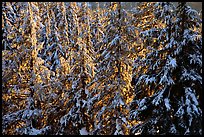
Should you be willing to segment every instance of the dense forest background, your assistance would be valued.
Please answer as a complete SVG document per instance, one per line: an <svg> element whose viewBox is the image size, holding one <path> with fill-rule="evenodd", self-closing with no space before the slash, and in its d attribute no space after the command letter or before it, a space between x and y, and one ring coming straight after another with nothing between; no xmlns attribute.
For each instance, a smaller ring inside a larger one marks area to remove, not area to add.
<svg viewBox="0 0 204 137"><path fill-rule="evenodd" d="M130 10L136 6L137 6L139 2L121 2L122 9L123 8L127 10ZM202 10L202 2L187 2L186 4L199 11ZM87 6L92 9L94 9L98 6L97 5L96 3L98 2L87 2ZM102 8L104 7L105 3L106 2L99 2L99 6ZM173 2L171 3L175 4L176 7L178 3L179 2ZM80 3L79 1L78 3Z"/></svg>
<svg viewBox="0 0 204 137"><path fill-rule="evenodd" d="M202 103L201 99L202 85L202 11L191 8L192 3L180 2L176 3L168 2L140 2L136 3L126 2L96 2L91 4L86 2L77 3L73 2L2 2L2 99L2 134L7 135L88 135L140 135L166 135L170 134L183 135L202 135Z"/></svg>

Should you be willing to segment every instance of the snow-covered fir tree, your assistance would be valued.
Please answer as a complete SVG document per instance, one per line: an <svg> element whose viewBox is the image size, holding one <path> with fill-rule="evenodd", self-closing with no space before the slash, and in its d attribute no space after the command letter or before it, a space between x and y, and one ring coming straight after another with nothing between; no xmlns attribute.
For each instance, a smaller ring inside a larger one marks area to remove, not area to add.
<svg viewBox="0 0 204 137"><path fill-rule="evenodd" d="M144 39L150 38L153 39L151 43L148 43L148 48L150 49L146 55L145 59L139 62L145 65L140 69L144 72L138 76L135 90L136 94L134 101L132 103L132 110L130 114L131 118L138 120L138 124L133 127L131 131L134 134L201 134L201 128L193 128L193 124L201 127L201 122L202 112L199 104L202 81L201 73L202 59L201 49L202 41L201 36L194 28L200 25L200 20L197 13L189 7L187 7L184 3L180 3L177 9L177 13L175 13L174 6L169 2L155 3L155 17L162 23L161 27L157 29L153 28L148 31L142 32ZM192 63L195 67L190 67ZM199 88L194 85L200 85Z"/></svg>
<svg viewBox="0 0 204 137"><path fill-rule="evenodd" d="M46 35L43 35L44 45L46 48L41 51L42 57L44 60L45 58L45 66L49 68L51 70L55 72L56 75L57 73L57 68L60 68L61 64L60 59L61 56L64 56L65 52L60 41L60 35L61 37L58 27L57 22L60 22L59 17L56 18L56 16L60 16L61 11L59 8L61 7L57 5L61 4L59 3L48 3L47 8L48 11L44 13L44 21L46 21L44 26L44 34ZM63 30L61 31L65 31L67 30Z"/></svg>
<svg viewBox="0 0 204 137"><path fill-rule="evenodd" d="M12 49L11 44L12 46L12 42L15 37L14 34L15 36L15 31L14 27L15 23L16 14L13 9L12 4L11 2L3 2L2 5L2 30L3 34L2 45L4 50L8 49L10 50Z"/></svg>
<svg viewBox="0 0 204 137"><path fill-rule="evenodd" d="M36 97L36 93L35 86L37 85L36 80L36 74L37 76L36 67L36 60L37 54L38 48L37 50L38 44L37 37L36 33L38 28L37 25L38 25L37 20L39 21L38 16L38 12L37 3L27 3L29 2L18 5L20 6L18 7L26 11L19 14L19 18L23 18L22 22L19 22L21 31L20 29L22 39L20 40L25 41L27 41L22 44L24 45L17 45L19 46L18 51L19 55L16 57L19 57L19 61L21 61L18 72L19 73L20 83L17 85L15 87L18 92L20 92L20 90L24 89L24 94L28 96L26 100L19 102L25 106L25 109L19 110L9 114L3 116L3 122L4 128L7 127L11 127L9 126L14 123L16 124L12 125L16 129L13 131L19 134L25 134L32 135L41 134L45 133L48 130L49 126L40 128L42 129L37 129L38 120L39 116L43 116L41 114L41 110L37 108L35 103ZM21 122L20 127L18 122ZM24 55L24 60L23 58ZM18 93L21 94L23 93Z"/></svg>
<svg viewBox="0 0 204 137"><path fill-rule="evenodd" d="M60 122L62 129L61 133L62 132L69 134L80 134L80 131L83 130L89 132L90 123L89 122L90 116L86 113L87 109L87 104L88 100L87 100L89 92L86 86L94 76L93 54L94 51L93 48L90 37L90 30L89 11L87 6L86 3L82 3L80 10L77 14L73 15L73 16L77 22L77 30L78 30L75 36L77 39L75 45L74 44L72 48L73 54L72 56L73 60L73 65L70 72L70 75L69 80L70 78L72 84L68 94L69 94L69 100L67 104L69 110L67 114L61 118ZM74 4L70 6L78 6L75 2Z"/></svg>
<svg viewBox="0 0 204 137"><path fill-rule="evenodd" d="M103 9L100 9L99 2L95 3L97 4L96 10L94 12L92 16L92 19L90 24L91 26L90 25L91 29L91 36L92 34L91 40L93 44L95 52L96 52L100 49L100 45L103 45L99 43L102 43L102 39L104 36L103 30L104 30L102 22L103 17L102 19L101 10Z"/></svg>
<svg viewBox="0 0 204 137"><path fill-rule="evenodd" d="M78 18L78 16L77 18L80 8L79 10L79 6L77 6L77 3L73 2L69 3L69 4L67 8L67 17L68 27L69 45L67 53L66 51L70 67L72 67L74 64L73 53L76 48L77 38L79 33Z"/></svg>
<svg viewBox="0 0 204 137"><path fill-rule="evenodd" d="M176 97L180 96L177 106L175 117L176 128L179 134L187 134L191 135L198 134L202 134L202 113L201 108L202 76L202 52L201 54L202 48L202 32L199 31L199 29L202 24L202 20L199 16L197 11L188 6L187 6L185 2L179 2L177 9L177 17L174 25L175 29L175 33L173 35L175 38L176 43L176 47L173 51L174 55L176 58L178 67L173 73L175 76L175 81L176 85L172 89L182 91L174 96Z"/></svg>
<svg viewBox="0 0 204 137"><path fill-rule="evenodd" d="M2 2L2 82L2 135L9 135L125 135L132 134L169 135L202 135L202 113L201 109L202 99L202 14L189 7L189 3L181 2L177 4L169 2L142 2L138 3L104 2L99 3L73 2ZM125 11L127 6L131 8Z"/></svg>
<svg viewBox="0 0 204 137"><path fill-rule="evenodd" d="M93 117L96 119L94 125L94 129L91 134L127 134L128 132L126 116L127 114L126 106L127 106L126 102L126 98L128 93L128 81L125 80L126 76L121 71L125 72L126 68L126 64L123 62L129 63L126 57L127 49L127 45L122 45L122 37L123 37L122 33L121 22L122 17L121 7L120 3L115 3L115 2L108 5L109 11L106 13L108 17L107 20L109 22L105 27L105 36L103 39L103 48L100 49L101 51L100 57L97 59L98 65L97 71L94 80L96 88L91 92L91 96L90 100L92 108L88 111L92 112Z"/></svg>
<svg viewBox="0 0 204 137"><path fill-rule="evenodd" d="M37 56L39 56L43 59L45 59L46 58L45 51L47 48L49 44L48 43L49 35L51 31L50 30L50 22L49 7L49 3L47 2L39 2L39 12L41 19L41 23L43 24L43 28L42 28L40 37L40 41L44 43L43 46L42 50L39 51L39 55Z"/></svg>

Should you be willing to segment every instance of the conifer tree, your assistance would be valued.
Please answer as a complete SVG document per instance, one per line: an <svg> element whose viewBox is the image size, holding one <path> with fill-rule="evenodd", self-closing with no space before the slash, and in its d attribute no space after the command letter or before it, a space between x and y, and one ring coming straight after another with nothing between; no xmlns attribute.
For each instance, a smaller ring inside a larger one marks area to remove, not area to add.
<svg viewBox="0 0 204 137"><path fill-rule="evenodd" d="M79 34L78 17L77 17L79 12L79 8L75 2L71 2L68 6L67 14L68 24L68 30L69 40L68 38L69 42L69 48L67 53L68 55L66 56L70 59L68 59L70 63L70 67L72 67L74 64L74 57L73 59L74 50L78 49L77 48L76 46L77 40L77 38Z"/></svg>
<svg viewBox="0 0 204 137"><path fill-rule="evenodd" d="M96 52L101 48L98 46L102 44L98 44L103 42L101 42L102 40L103 35L104 37L103 29L102 18L103 20L102 16L103 17L101 14L101 10L103 9L100 9L99 2L97 2L96 5L96 10L92 13L93 15L91 16L93 16L91 21L91 25L90 23L92 37L91 38L92 44L93 42L94 49Z"/></svg>
<svg viewBox="0 0 204 137"><path fill-rule="evenodd" d="M3 36L2 45L4 50L11 50L13 49L12 44L12 40L16 37L14 36L15 34L15 29L14 29L16 14L13 9L12 4L13 3L7 2L3 2L2 5L2 22L3 20L2 25Z"/></svg>
<svg viewBox="0 0 204 137"><path fill-rule="evenodd" d="M87 3L82 3L82 7L80 9L79 13L75 15L73 15L75 19L73 20L77 21L77 25L78 25L76 29L78 30L76 36L73 38L77 37L75 45L74 44L72 48L73 54L72 56L74 60L74 64L71 69L70 76L71 82L72 80L72 85L70 91L70 99L68 103L69 110L67 114L61 118L60 123L62 126L66 128L68 126L68 131L61 131L64 132L69 132L69 134L80 134L80 130L85 130L89 133L89 127L90 127L88 114L86 113L87 109L87 101L88 103L87 96L89 91L87 90L86 86L90 81L94 75L93 60L92 53L93 55L93 49L90 37L90 28L88 8L86 4ZM70 6L77 6L75 2L74 4ZM67 125L66 123L70 123L71 121L71 124ZM76 8L77 10L77 7L73 7L71 8Z"/></svg>
<svg viewBox="0 0 204 137"><path fill-rule="evenodd" d="M135 87L135 84L137 80L137 77L145 71L145 67L144 64L140 63L139 65L139 63L141 59L145 59L145 56L148 51L147 45L148 47L151 40L152 41L153 39L149 37L143 38L145 37L141 35L144 34L140 32L143 32L148 31L152 28L158 28L158 24L154 14L153 14L155 2L142 2L138 4L138 5L134 10L134 17L132 22L135 27L135 35L136 35L135 39L135 43L133 43L133 47L132 47L131 51L133 51L132 55L133 63L132 82L132 86ZM144 94L148 94L150 93L146 93Z"/></svg>
<svg viewBox="0 0 204 137"><path fill-rule="evenodd" d="M23 123L19 128L16 124L16 132L19 134L42 134L49 128L47 127L38 130L37 128L36 130L37 124L37 119L41 114L41 110L37 108L36 107L35 103L36 95L35 82L36 84L36 75L38 75L36 71L37 66L36 66L35 62L36 62L37 53L38 49L37 50L38 44L36 32L37 28L37 22L34 22L38 20L38 16L37 12L38 12L37 4L35 3L19 3L19 8L23 9L23 11L26 11L19 14L24 20L18 24L20 24L20 26L22 39L22 45L17 45L19 46L18 51L21 55L19 55L19 58L21 62L19 66L19 72L20 76L21 84L17 85L22 89L17 89L20 90L24 89L28 92L28 96L27 100L22 101L23 103L26 101L26 106L24 105L26 108L22 110L19 110L10 114L6 115L4 115L3 120L3 124L8 126L8 125L20 120ZM24 60L21 56L25 56ZM31 54L26 54L26 53L30 53ZM35 13L37 14L32 14ZM23 85L24 82L24 87Z"/></svg>
<svg viewBox="0 0 204 137"><path fill-rule="evenodd" d="M92 134L127 134L128 130L126 126L127 126L126 115L127 111L125 106L127 105L125 96L127 95L127 89L126 84L128 84L123 75L121 70L125 70L125 64L122 63L128 60L124 56L126 51L127 45L122 45L121 39L122 35L121 22L122 17L121 16L121 8L120 3L111 3L108 13L105 13L108 15L109 21L105 27L105 36L103 39L103 46L102 53L97 61L99 62L96 74L94 79L96 88L91 92L92 98L91 96L92 108L88 111L93 111L93 117L97 120L94 124L94 129Z"/></svg>
<svg viewBox="0 0 204 137"><path fill-rule="evenodd" d="M135 104L131 113L132 117L140 121L141 122L132 128L132 133L151 134L185 134L188 132L191 134L200 134L197 129L189 128L194 117L200 118L202 112L199 107L198 99L196 93L199 94L199 89L189 86L194 83L201 84L201 75L198 73L201 68L198 66L190 69L184 68L193 62L197 62L201 61L201 58L196 61L191 58L193 52L196 56L200 57L201 41L197 32L193 32L183 35L185 29L189 31L189 30L193 25L191 21L183 23L186 18L193 21L193 19L199 21L198 17L190 8L188 9L180 3L178 7L182 7L181 17L177 12L177 17L173 11L175 11L172 4L168 2L155 4L155 16L164 24L156 31L154 28L142 34L154 39L154 31L159 32L156 39L151 42L151 46L148 47L150 52L146 56L144 63L147 70L145 73L138 77L136 92L137 92L133 104ZM190 77L186 78L188 69L191 73L193 68L194 75L195 75L190 83L187 82ZM191 44L192 50L186 50L184 49L190 45L189 43L195 43ZM187 117L178 122L178 118L181 116ZM185 40L187 39L183 36L188 36L191 35L192 39ZM150 95L141 94L144 92L150 92ZM190 13L188 14L184 13L186 9ZM145 87L143 88L139 88L141 84ZM188 24L184 29L184 24ZM177 36L179 33L182 37ZM180 52L185 51L185 54L184 54ZM185 56L186 60L183 60ZM192 129L192 131L188 130Z"/></svg>
<svg viewBox="0 0 204 137"><path fill-rule="evenodd" d="M182 91L175 94L175 98L179 96L179 101L177 105L175 111L175 120L177 120L176 127L178 134L188 134L192 135L197 134L202 134L201 122L202 116L202 112L200 106L201 106L202 76L202 52L201 54L202 46L202 33L196 28L200 28L202 21L199 16L197 11L187 6L185 2L179 2L177 9L177 17L174 24L175 33L173 35L176 42L175 46L177 47L173 51L174 55L176 58L178 66L173 73L175 76L175 84L172 90Z"/></svg>
<svg viewBox="0 0 204 137"><path fill-rule="evenodd" d="M202 19L202 15L182 1L177 4L169 2L141 2L133 9L134 4L130 3L113 2L97 3L75 2L2 2L2 48L2 134L7 135L123 135L131 134L171 135L202 135L202 112L201 108L202 102ZM131 10L123 10L131 4Z"/></svg>

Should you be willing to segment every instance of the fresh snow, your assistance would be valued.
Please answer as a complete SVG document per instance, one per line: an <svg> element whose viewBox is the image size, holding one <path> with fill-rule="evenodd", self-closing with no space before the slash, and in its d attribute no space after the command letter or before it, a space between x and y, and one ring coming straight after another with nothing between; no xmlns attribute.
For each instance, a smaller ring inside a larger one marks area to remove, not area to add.
<svg viewBox="0 0 204 137"><path fill-rule="evenodd" d="M168 109L166 110L170 110L171 108L169 103L169 99L167 98L164 99L164 100L166 108Z"/></svg>
<svg viewBox="0 0 204 137"><path fill-rule="evenodd" d="M88 130L87 132L86 127L83 127L80 131L80 135L89 135Z"/></svg>
<svg viewBox="0 0 204 137"><path fill-rule="evenodd" d="M177 66L176 59L171 58L171 62L170 60L169 65L173 67L174 68Z"/></svg>

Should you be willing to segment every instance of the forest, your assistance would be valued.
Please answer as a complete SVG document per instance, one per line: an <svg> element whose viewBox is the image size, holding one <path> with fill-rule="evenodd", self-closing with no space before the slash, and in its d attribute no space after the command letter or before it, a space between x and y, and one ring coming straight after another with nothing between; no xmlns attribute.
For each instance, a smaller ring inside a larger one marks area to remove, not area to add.
<svg viewBox="0 0 204 137"><path fill-rule="evenodd" d="M93 9L85 2L2 2L2 125L2 135L9 135L202 135L202 44L202 13L194 9L185 2L179 2L175 5L171 2L140 2L127 11L120 2L104 2L103 8L98 1Z"/></svg>

